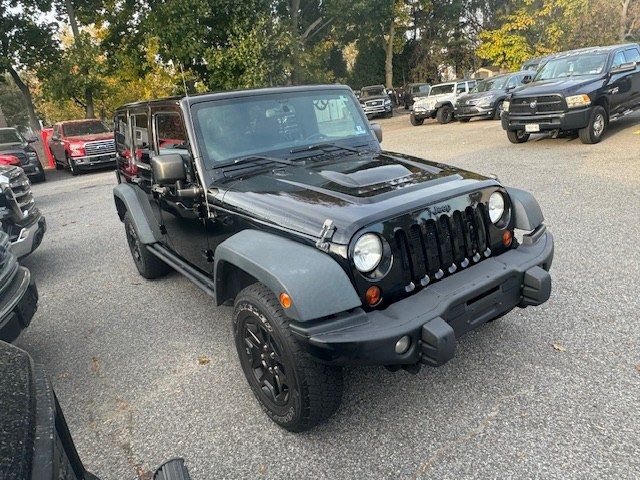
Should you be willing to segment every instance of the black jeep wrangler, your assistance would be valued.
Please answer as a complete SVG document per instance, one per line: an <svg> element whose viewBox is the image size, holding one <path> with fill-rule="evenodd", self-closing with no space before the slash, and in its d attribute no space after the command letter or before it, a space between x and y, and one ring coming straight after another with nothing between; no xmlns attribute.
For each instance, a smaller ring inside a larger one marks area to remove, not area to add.
<svg viewBox="0 0 640 480"><path fill-rule="evenodd" d="M514 91L503 103L502 125L511 143L525 143L532 133L551 132L556 135L562 132L577 131L582 144L597 144L602 138L610 121L629 114L640 108L640 47L637 43L603 47L594 47L560 53L547 59L527 85Z"/></svg>
<svg viewBox="0 0 640 480"><path fill-rule="evenodd" d="M115 117L119 164L115 203L136 267L145 278L160 277L175 268L222 304L234 304L233 329L241 366L254 393L270 418L292 432L307 429L334 413L341 401L343 365L379 365L416 372L422 364L438 366L453 358L459 336L518 307L543 304L550 296L553 243L537 201L527 192L502 186L497 180L411 156L380 151L380 126L370 125L348 86L323 86L279 88L210 94L124 105ZM514 229L526 230L520 243L514 236ZM137 138L149 138L146 147Z"/></svg>

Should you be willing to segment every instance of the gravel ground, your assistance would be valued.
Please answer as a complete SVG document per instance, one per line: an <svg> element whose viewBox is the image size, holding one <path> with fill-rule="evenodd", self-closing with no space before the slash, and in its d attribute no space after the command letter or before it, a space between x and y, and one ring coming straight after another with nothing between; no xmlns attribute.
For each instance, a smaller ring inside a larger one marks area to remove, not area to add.
<svg viewBox="0 0 640 480"><path fill-rule="evenodd" d="M350 368L345 371L346 387L343 406L328 423L306 434L289 434L271 423L260 410L245 381L232 343L229 307L216 308L213 301L177 273L156 281L145 281L136 272L112 201L113 172L96 172L73 178L66 172L50 172L48 181L33 188L50 227L40 248L22 263L31 269L41 293L39 312L17 343L47 367L80 453L89 469L104 479L144 478L167 457L185 456L194 479L223 478L418 478L441 479L476 478L640 478L640 246L640 115L627 117L614 125L602 144L587 146L574 139L534 138L525 145L511 145L496 121L411 127L407 115L399 115L382 123L385 149L422 156L488 174L495 173L505 184L531 190L540 202L556 241L552 299L541 307L515 311L461 339L455 360L438 369L425 368L417 375L388 372L381 368Z"/></svg>

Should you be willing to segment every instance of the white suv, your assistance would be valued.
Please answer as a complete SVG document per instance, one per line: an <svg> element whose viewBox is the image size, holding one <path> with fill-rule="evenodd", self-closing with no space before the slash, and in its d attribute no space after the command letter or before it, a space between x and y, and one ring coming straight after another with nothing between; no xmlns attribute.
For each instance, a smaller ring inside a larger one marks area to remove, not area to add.
<svg viewBox="0 0 640 480"><path fill-rule="evenodd" d="M439 123L444 124L451 122L454 118L454 107L457 97L470 92L476 85L476 80L459 80L461 81L448 82L432 86L428 96L417 98L414 104L410 117L412 125L416 126L423 125L425 118L436 118Z"/></svg>

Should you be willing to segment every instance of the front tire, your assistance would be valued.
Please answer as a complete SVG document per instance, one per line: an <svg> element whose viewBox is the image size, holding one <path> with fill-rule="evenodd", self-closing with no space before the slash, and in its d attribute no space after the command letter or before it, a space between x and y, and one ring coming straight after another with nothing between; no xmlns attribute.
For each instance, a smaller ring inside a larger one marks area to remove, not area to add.
<svg viewBox="0 0 640 480"><path fill-rule="evenodd" d="M438 109L436 116L437 121L441 124L446 124L450 123L453 119L454 115L453 109L449 106L445 105Z"/></svg>
<svg viewBox="0 0 640 480"><path fill-rule="evenodd" d="M592 109L587 127L583 128L578 131L579 137L583 144L594 144L600 142L608 126L608 116L606 111L603 107L598 105Z"/></svg>
<svg viewBox="0 0 640 480"><path fill-rule="evenodd" d="M503 101L499 101L494 110L493 119L496 120L500 120L503 109Z"/></svg>
<svg viewBox="0 0 640 480"><path fill-rule="evenodd" d="M518 144L527 142L530 136L531 135L523 130L517 130L515 131L511 130L507 130L507 136L510 142L514 144Z"/></svg>
<svg viewBox="0 0 640 480"><path fill-rule="evenodd" d="M423 125L424 121L424 119L417 119L414 115L410 115L410 117L411 125L415 126L419 126Z"/></svg>
<svg viewBox="0 0 640 480"><path fill-rule="evenodd" d="M151 253L143 243L139 239L135 229L131 214L127 211L124 217L124 223L127 240L134 262L141 276L148 279L153 279L161 277L167 274L170 270L169 266Z"/></svg>
<svg viewBox="0 0 640 480"><path fill-rule="evenodd" d="M71 176L77 176L79 172L77 167L74 162L72 158L70 158L67 154L66 158L70 173L73 175Z"/></svg>
<svg viewBox="0 0 640 480"><path fill-rule="evenodd" d="M234 337L242 369L253 392L266 414L278 425L292 432L299 432L307 430L329 418L338 409L342 397L343 383L342 368L318 364L303 350L289 328L289 321L272 291L262 284L256 283L242 290L236 298L233 316Z"/></svg>

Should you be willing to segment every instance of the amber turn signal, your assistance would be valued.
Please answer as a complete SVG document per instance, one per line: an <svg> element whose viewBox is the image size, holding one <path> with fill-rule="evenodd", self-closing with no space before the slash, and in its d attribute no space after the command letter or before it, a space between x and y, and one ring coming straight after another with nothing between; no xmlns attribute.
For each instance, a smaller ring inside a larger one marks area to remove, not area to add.
<svg viewBox="0 0 640 480"><path fill-rule="evenodd" d="M292 302L291 298L288 294L283 292L279 296L279 301L282 307L286 309L290 308L292 304Z"/></svg>
<svg viewBox="0 0 640 480"><path fill-rule="evenodd" d="M512 233L508 230L504 232L502 236L503 245L507 247L511 245L512 241Z"/></svg>
<svg viewBox="0 0 640 480"><path fill-rule="evenodd" d="M366 301L369 306L374 306L378 304L381 300L381 289L377 286L371 286L366 290L365 297Z"/></svg>

